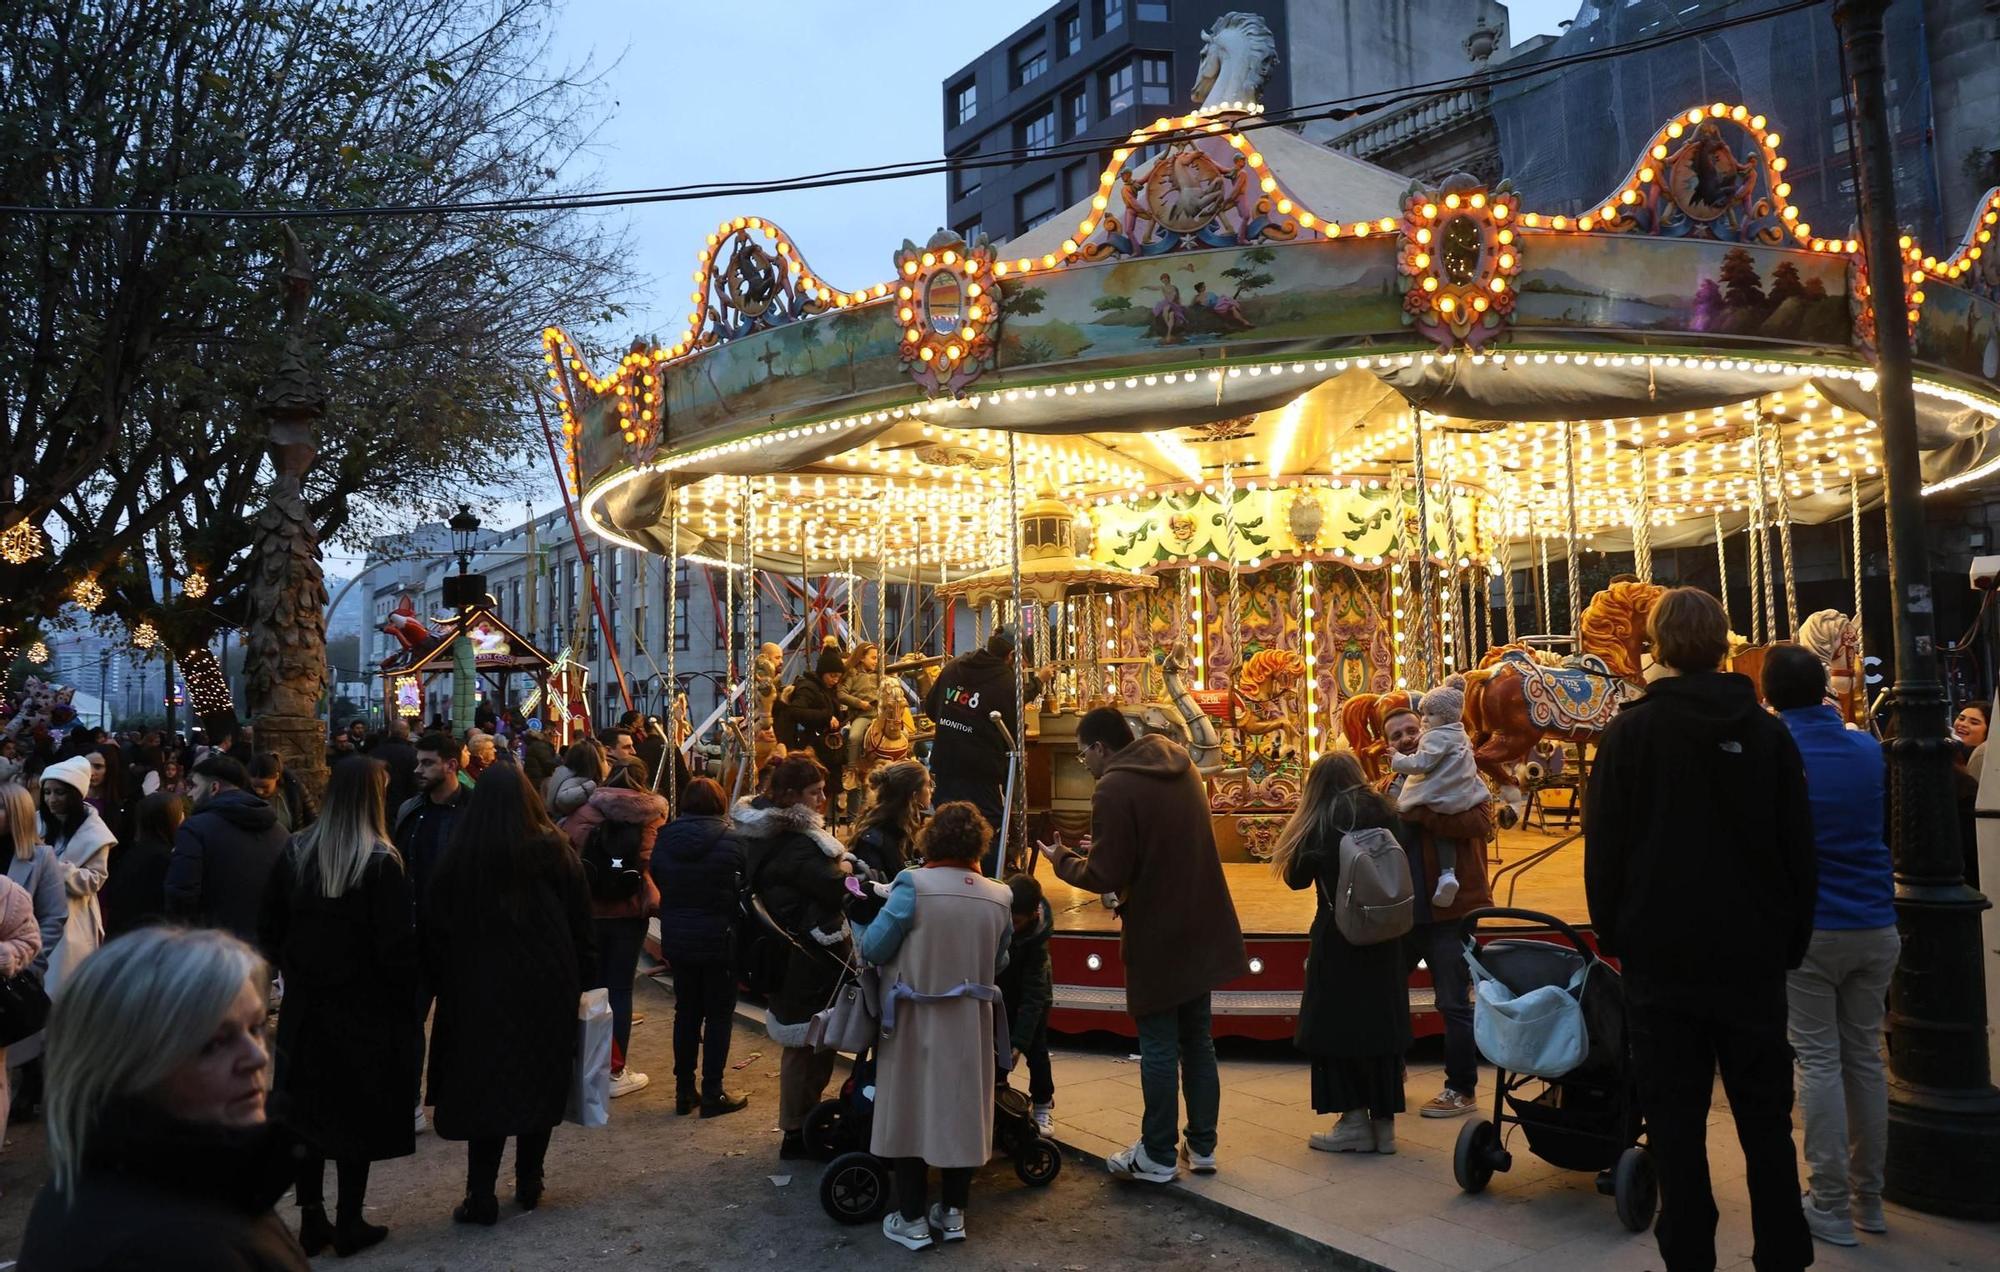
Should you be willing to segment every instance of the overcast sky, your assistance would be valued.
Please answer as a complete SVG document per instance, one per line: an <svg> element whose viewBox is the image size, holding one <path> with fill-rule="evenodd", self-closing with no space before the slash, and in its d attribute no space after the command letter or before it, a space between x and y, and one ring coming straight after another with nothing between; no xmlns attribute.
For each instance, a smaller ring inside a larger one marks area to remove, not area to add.
<svg viewBox="0 0 2000 1272"><path fill-rule="evenodd" d="M630 0L569 0L550 52L559 63L593 65L599 76L605 118L570 175L583 188L618 189L783 178L822 170L941 158L941 84L949 74L1051 6L1052 0L990 0L972 5L912 0L763 0L760 4L669 1L645 7ZM641 206L603 214L625 227L641 285L625 300L631 317L622 330L599 333L620 343L633 334L669 337L678 333L689 307L690 275L705 237L724 216L761 215L777 222L796 240L815 270L836 287L855 288L889 277L891 254L905 237L922 241L944 221L945 187L942 175L792 193ZM1515 43L1575 16L1580 0L1514 0L1509 6ZM493 525L515 525L522 507L513 500L482 512ZM330 556L329 570L342 575L357 567L353 556ZM536 512L556 507L552 483ZM651 7L655 20L634 19Z"/></svg>

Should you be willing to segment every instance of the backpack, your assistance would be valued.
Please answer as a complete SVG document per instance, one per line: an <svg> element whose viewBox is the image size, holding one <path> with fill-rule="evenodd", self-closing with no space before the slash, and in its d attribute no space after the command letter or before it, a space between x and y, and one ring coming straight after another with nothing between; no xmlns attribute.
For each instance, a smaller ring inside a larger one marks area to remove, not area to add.
<svg viewBox="0 0 2000 1272"><path fill-rule="evenodd" d="M581 856L591 896L596 901L610 903L629 901L640 894L643 884L639 866L639 857L644 828L639 824L606 819L591 830L583 846Z"/></svg>
<svg viewBox="0 0 2000 1272"><path fill-rule="evenodd" d="M1408 860L1402 846L1390 829L1379 827L1350 829L1339 840L1337 884L1329 903L1339 932L1351 945L1362 946L1383 943L1408 933L1414 924L1414 890Z"/></svg>

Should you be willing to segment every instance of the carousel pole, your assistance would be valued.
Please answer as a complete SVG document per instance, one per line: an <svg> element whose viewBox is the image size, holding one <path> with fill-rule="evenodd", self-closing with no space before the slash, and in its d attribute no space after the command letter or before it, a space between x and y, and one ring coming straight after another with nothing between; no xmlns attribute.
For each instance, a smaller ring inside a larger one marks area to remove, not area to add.
<svg viewBox="0 0 2000 1272"><path fill-rule="evenodd" d="M1634 571L1642 582L1650 584L1653 580L1653 566L1650 539L1650 524L1652 509L1649 472L1646 465L1645 449L1642 444L1639 450L1637 469L1637 495L1633 526Z"/></svg>
<svg viewBox="0 0 2000 1272"><path fill-rule="evenodd" d="M1771 471L1776 488L1777 526L1784 591L1785 632L1788 639L1796 639L1799 621L1794 555L1791 528L1791 509L1781 464L1782 444L1774 423L1772 439L1772 458Z"/></svg>
<svg viewBox="0 0 2000 1272"><path fill-rule="evenodd" d="M1456 467L1449 439L1445 439L1440 470L1442 512L1445 523L1445 561L1443 581L1444 591L1439 619L1451 629L1442 633L1442 667L1446 676L1463 668L1466 662L1464 615L1461 605L1459 562L1459 545L1455 513L1456 503L1453 482Z"/></svg>
<svg viewBox="0 0 2000 1272"><path fill-rule="evenodd" d="M1512 550L1512 528L1510 510L1503 504L1498 515L1500 525L1495 545L1496 555L1506 581L1504 594L1506 643L1513 644L1517 639L1516 604Z"/></svg>
<svg viewBox="0 0 2000 1272"><path fill-rule="evenodd" d="M1875 294L1896 296L1892 309L1875 305L1876 373L1882 441L1895 680L1887 696L1889 841L1895 865L1902 954L1891 984L1888 1026L1890 1074L1886 1197L1922 1211L1990 1221L2000 1215L2000 1101L1989 1068L1981 919L1988 900L1965 884L1956 822L1945 690L1939 678L1923 519L1909 331L1902 312L1894 160L1885 95L1884 16L1889 0L1839 0L1834 9L1848 72L1864 253Z"/></svg>
<svg viewBox="0 0 2000 1272"><path fill-rule="evenodd" d="M1536 538L1539 554L1539 612L1541 631L1549 635L1553 630L1550 565L1546 535L1537 534Z"/></svg>
<svg viewBox="0 0 2000 1272"><path fill-rule="evenodd" d="M1766 462L1762 418L1755 423L1755 478L1757 505L1757 537L1764 602L1763 634L1766 643L1774 643L1777 639L1778 606L1771 548L1770 475Z"/></svg>
<svg viewBox="0 0 2000 1272"><path fill-rule="evenodd" d="M1563 425L1563 451L1565 474L1566 557L1568 615L1574 647L1580 651L1581 588L1578 538L1576 442L1574 421L1564 420Z"/></svg>
<svg viewBox="0 0 2000 1272"><path fill-rule="evenodd" d="M679 684L676 674L677 629L679 597L678 572L676 567L665 588L666 676L666 727L669 743L653 782L655 791L665 796L668 820L674 818L679 800L677 773L683 754L680 733ZM672 489L671 478L666 498L667 520L666 531L671 553L670 560L677 567L681 559L678 540L679 491Z"/></svg>
<svg viewBox="0 0 2000 1272"><path fill-rule="evenodd" d="M1850 476L1850 504L1852 543L1853 596L1853 622L1856 638L1856 676L1864 675L1865 634L1863 624L1863 599L1862 576L1864 562L1861 538L1861 513L1858 476ZM1862 682L1862 698L1866 701L1865 677Z"/></svg>
<svg viewBox="0 0 2000 1272"><path fill-rule="evenodd" d="M1016 622L1016 654L1014 660L1015 727L1010 738L1009 776L1005 790L1006 804L996 841L994 860L997 868L989 876L998 880L1004 871L1015 834L1024 830L1025 808L1025 702L1024 649L1026 634L1022 629L1022 584L1021 580L1019 470L1016 433L1011 428L1008 432L1008 469L1009 521L1014 531L1008 535L1010 550L1011 590ZM1016 818L1016 803L1021 805L1021 819Z"/></svg>
<svg viewBox="0 0 2000 1272"><path fill-rule="evenodd" d="M1719 510L1712 513L1718 565L1718 597L1728 619L1729 593L1726 542ZM1733 630L1733 618L1730 623Z"/></svg>
<svg viewBox="0 0 2000 1272"><path fill-rule="evenodd" d="M1422 422L1424 412L1419 408L1412 415L1412 447L1417 529L1413 552L1417 602L1412 632L1417 653L1414 686L1420 693L1439 682L1433 671L1431 628L1431 594L1428 544L1429 516L1427 484L1428 480Z"/></svg>

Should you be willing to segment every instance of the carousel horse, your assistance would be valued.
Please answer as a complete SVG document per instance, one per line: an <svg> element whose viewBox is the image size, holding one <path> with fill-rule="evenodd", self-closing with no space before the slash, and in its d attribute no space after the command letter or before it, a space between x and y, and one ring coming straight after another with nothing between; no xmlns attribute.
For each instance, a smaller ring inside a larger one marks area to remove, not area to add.
<svg viewBox="0 0 2000 1272"><path fill-rule="evenodd" d="M1205 775L1217 772L1224 767L1222 741L1213 719L1202 707L1182 679L1188 665L1185 646L1178 643L1156 655L1169 705L1180 715L1191 758L1198 771ZM1133 718L1129 709L1126 717Z"/></svg>
<svg viewBox="0 0 2000 1272"><path fill-rule="evenodd" d="M908 758L912 749L915 729L902 682L894 676L883 675L880 684L881 695L877 714L869 719L858 740L857 754L843 774L843 785L848 789L866 789L867 778L876 767Z"/></svg>
<svg viewBox="0 0 2000 1272"><path fill-rule="evenodd" d="M1865 729L1869 726L1864 673L1860 663L1861 635L1858 625L1839 611L1828 609L1811 614L1797 626L1796 643L1812 652L1827 666L1829 689L1827 704L1837 707L1846 723ZM1732 633L1728 669L1750 677L1762 700L1761 675L1764 661L1771 645L1750 645Z"/></svg>
<svg viewBox="0 0 2000 1272"><path fill-rule="evenodd" d="M1387 770L1387 743L1384 734L1386 716L1392 712L1416 709L1417 695L1407 690L1398 690L1383 694L1363 693L1350 696L1340 707L1341 730L1348 746L1356 755L1371 783L1379 781Z"/></svg>
<svg viewBox="0 0 2000 1272"><path fill-rule="evenodd" d="M1253 654L1241 666L1231 688L1230 723L1238 735L1240 751L1253 739L1272 735L1277 755L1301 753L1304 749L1301 729L1297 720L1295 699L1307 670L1302 655L1292 650L1266 649Z"/></svg>

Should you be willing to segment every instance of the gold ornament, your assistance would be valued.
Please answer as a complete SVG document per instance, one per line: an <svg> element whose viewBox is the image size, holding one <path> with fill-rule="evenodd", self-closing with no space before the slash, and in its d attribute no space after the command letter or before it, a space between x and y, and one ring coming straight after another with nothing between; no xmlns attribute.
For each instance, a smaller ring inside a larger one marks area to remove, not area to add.
<svg viewBox="0 0 2000 1272"><path fill-rule="evenodd" d="M143 620L131 631L131 641L134 646L142 650L150 650L156 647L159 641L158 631L149 620Z"/></svg>
<svg viewBox="0 0 2000 1272"><path fill-rule="evenodd" d="M26 657L29 662L37 665L47 663L50 656L49 650L44 642L37 640L26 650Z"/></svg>
<svg viewBox="0 0 2000 1272"><path fill-rule="evenodd" d="M106 599L105 591L94 576L85 576L77 581L71 588L71 598L79 605L88 610L96 610Z"/></svg>
<svg viewBox="0 0 2000 1272"><path fill-rule="evenodd" d="M39 527L27 521L20 521L0 532L0 558L12 565L22 565L38 557L45 548L45 540Z"/></svg>
<svg viewBox="0 0 2000 1272"><path fill-rule="evenodd" d="M208 593L209 584L204 573L199 568L190 571L183 583L183 592L187 597L197 600L204 598Z"/></svg>

